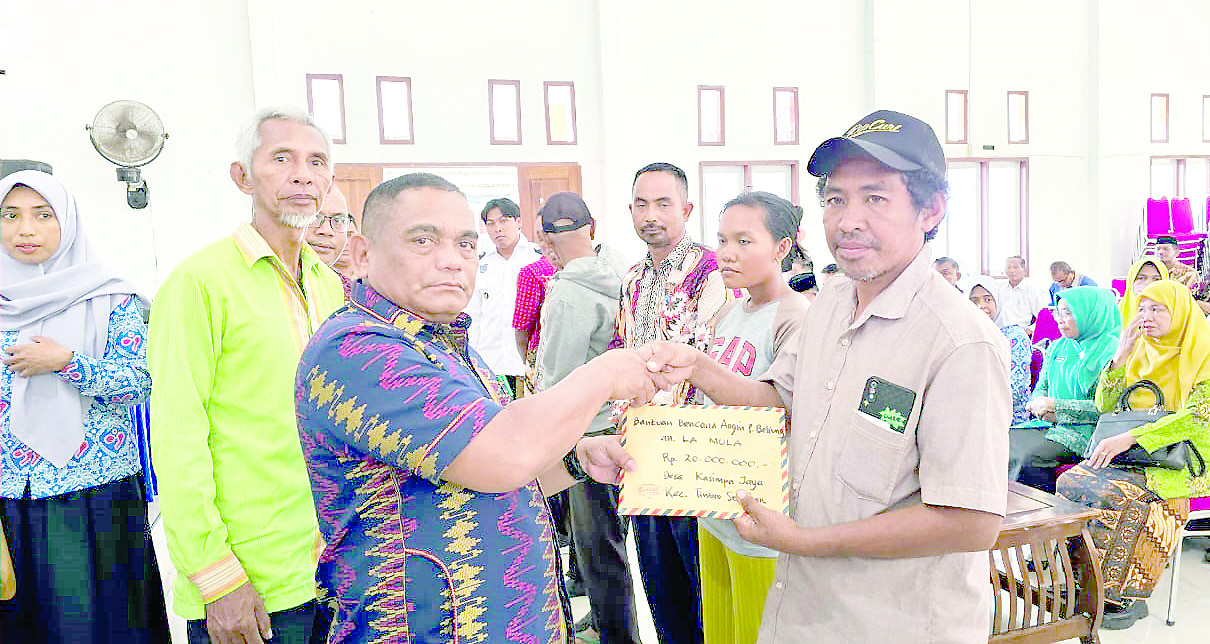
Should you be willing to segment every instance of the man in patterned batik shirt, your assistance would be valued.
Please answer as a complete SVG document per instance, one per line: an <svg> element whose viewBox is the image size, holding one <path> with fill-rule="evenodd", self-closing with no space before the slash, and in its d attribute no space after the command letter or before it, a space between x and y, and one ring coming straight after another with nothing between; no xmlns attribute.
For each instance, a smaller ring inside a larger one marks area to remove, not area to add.
<svg viewBox="0 0 1210 644"><path fill-rule="evenodd" d="M589 475L602 482L616 482L629 460L614 436L582 437L597 411L611 398L646 401L656 392L644 363L633 350L612 350L579 368L550 390L510 403L508 392L467 343L468 316L461 313L473 291L478 257L475 223L464 194L435 174L406 174L379 186L367 197L362 236L354 238L353 263L368 276L354 286L348 302L317 331L302 357L296 382L298 426L325 546L318 573L324 600L335 612L329 644L381 642L526 642L563 644L570 641L569 607L562 589L549 512L544 497Z"/></svg>
<svg viewBox="0 0 1210 644"><path fill-rule="evenodd" d="M652 340L666 340L690 344L704 350L710 319L733 295L724 285L711 250L691 240L684 227L692 210L685 173L678 167L668 163L653 163L636 172L630 208L636 232L649 248L648 256L629 271L624 279L615 340L611 346L639 347ZM659 641L666 644L701 644L703 637L701 618L696 519L688 517L635 516L634 526L640 571ZM688 398L688 389L657 395L656 403L683 404Z"/></svg>

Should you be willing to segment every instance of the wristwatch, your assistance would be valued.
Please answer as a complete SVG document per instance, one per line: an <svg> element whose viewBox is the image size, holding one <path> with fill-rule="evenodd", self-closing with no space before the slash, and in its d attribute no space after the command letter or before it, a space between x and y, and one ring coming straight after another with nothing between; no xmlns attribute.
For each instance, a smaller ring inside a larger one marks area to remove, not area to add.
<svg viewBox="0 0 1210 644"><path fill-rule="evenodd" d="M581 467L577 453L575 448L574 448L563 457L563 462L566 469L573 479L577 481L582 481L589 478L587 472Z"/></svg>

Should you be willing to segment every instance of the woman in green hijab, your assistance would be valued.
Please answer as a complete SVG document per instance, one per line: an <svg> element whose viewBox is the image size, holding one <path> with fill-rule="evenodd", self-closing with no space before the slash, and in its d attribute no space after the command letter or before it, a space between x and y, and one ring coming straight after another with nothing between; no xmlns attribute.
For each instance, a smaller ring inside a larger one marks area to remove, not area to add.
<svg viewBox="0 0 1210 644"><path fill-rule="evenodd" d="M1101 371L1115 353L1122 323L1114 292L1108 289L1093 287L1077 287L1059 293L1056 320L1062 336L1048 348L1041 374L1027 409L1037 420L1013 427L1010 438L1013 467L1020 468L1016 480L1053 494L1057 476L1054 470L1060 465L1080 462L1100 415L1093 400Z"/></svg>

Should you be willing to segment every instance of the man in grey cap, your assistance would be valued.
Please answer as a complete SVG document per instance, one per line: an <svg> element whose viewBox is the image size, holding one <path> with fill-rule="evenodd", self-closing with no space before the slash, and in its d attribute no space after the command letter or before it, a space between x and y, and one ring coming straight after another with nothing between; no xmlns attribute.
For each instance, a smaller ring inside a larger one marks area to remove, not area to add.
<svg viewBox="0 0 1210 644"><path fill-rule="evenodd" d="M604 352L615 335L615 324L622 279L628 268L623 258L614 250L602 244L594 245L595 221L581 197L567 191L550 196L539 212L541 231L536 238L539 245L558 270L549 280L541 314L542 335L536 352L538 391L549 389L578 367ZM587 480L568 489L573 547L590 606L591 627L602 643L639 643L634 593L625 550L626 523L617 514L617 487ZM606 405L590 424L586 435L610 434L613 430ZM581 638L592 641L594 632L587 632Z"/></svg>
<svg viewBox="0 0 1210 644"><path fill-rule="evenodd" d="M1007 344L1002 334L931 267L927 245L946 213L945 157L932 129L920 120L897 112L879 111L865 117L841 136L824 141L814 152L807 169L818 178L825 236L844 276L829 280L806 315L796 350L782 351L763 377L747 380L686 345L654 342L639 351L671 381L691 380L716 403L790 408L790 517L763 506L743 491L736 492L745 511L734 523L743 538L782 552L765 608L758 642L972 642L988 640L991 592L985 551L993 545L1006 510L1007 428L1011 418Z"/></svg>

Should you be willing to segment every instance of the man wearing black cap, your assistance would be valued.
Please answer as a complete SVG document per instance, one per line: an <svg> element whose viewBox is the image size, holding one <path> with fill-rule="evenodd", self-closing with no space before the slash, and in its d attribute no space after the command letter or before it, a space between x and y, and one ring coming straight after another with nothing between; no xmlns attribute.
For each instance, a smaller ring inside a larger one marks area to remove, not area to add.
<svg viewBox="0 0 1210 644"><path fill-rule="evenodd" d="M612 248L594 244L595 222L583 200L575 193L558 193L548 198L539 213L541 229L536 242L558 269L549 280L541 317L541 332L536 361L539 392L550 388L580 366L604 352L613 338L622 280L628 267L623 257ZM626 524L617 514L617 487L587 480L568 489L574 553L590 604L590 622L601 643L637 644L639 640L634 592L625 549ZM586 436L613 433L608 405L590 422ZM589 631L580 637L591 641L595 633Z"/></svg>
<svg viewBox="0 0 1210 644"><path fill-rule="evenodd" d="M784 406L791 410L790 452L791 518L761 505L742 490L736 492L745 511L734 523L743 538L783 552L765 608L758 642L977 642L988 638L991 592L987 584L987 550L996 539L1006 507L1007 432L1011 416L1007 344L997 329L932 268L926 244L946 214L945 153L928 124L898 112L878 111L861 120L843 136L827 140L816 149L807 169L819 179L824 231L843 275L828 282L805 317L797 350L783 351L760 380L737 377L692 349L656 342L639 351L672 382L689 379L718 404Z"/></svg>
<svg viewBox="0 0 1210 644"><path fill-rule="evenodd" d="M1162 236L1155 241L1155 251L1157 256L1164 264L1168 271L1169 279L1179 282L1192 289L1198 281L1198 272L1193 268L1185 264L1179 260L1180 249L1178 240L1172 236Z"/></svg>

